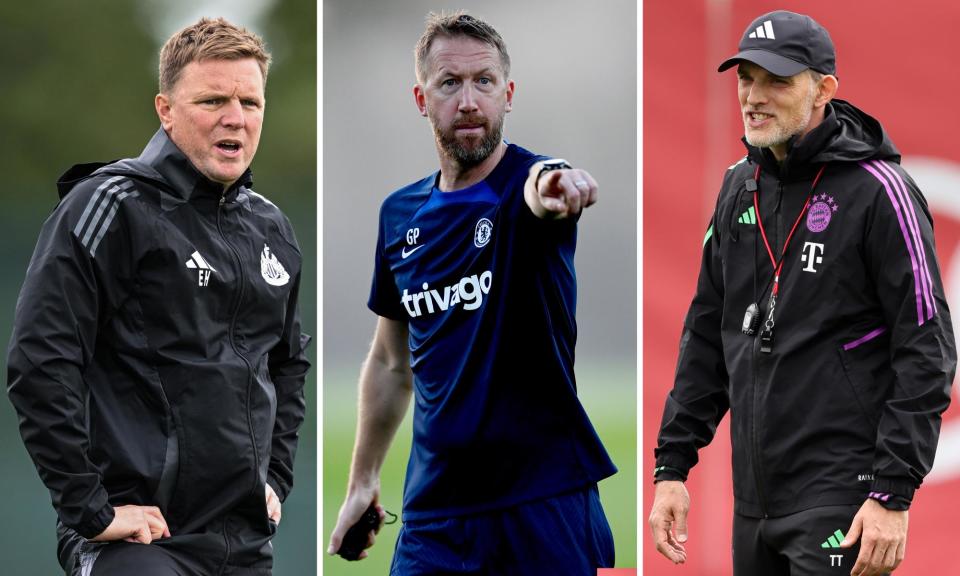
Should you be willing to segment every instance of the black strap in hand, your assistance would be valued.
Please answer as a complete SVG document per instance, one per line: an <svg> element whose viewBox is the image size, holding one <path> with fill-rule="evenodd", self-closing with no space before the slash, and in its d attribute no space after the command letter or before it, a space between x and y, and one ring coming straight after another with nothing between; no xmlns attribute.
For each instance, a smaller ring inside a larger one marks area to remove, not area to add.
<svg viewBox="0 0 960 576"><path fill-rule="evenodd" d="M361 553L366 547L370 531L378 528L380 524L380 517L375 505L371 504L358 521L354 525L350 527L343 539L337 554L343 558L350 561L358 560ZM386 524L391 524L397 520L396 515L385 511L393 519Z"/></svg>

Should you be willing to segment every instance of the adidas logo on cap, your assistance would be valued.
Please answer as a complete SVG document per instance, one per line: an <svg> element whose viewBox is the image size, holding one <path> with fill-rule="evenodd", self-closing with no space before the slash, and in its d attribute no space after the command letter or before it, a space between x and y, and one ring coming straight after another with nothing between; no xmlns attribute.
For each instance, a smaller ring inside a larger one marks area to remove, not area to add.
<svg viewBox="0 0 960 576"><path fill-rule="evenodd" d="M757 38L772 39L776 39L771 20L765 20L762 25L757 27L754 31L747 36L752 39Z"/></svg>
<svg viewBox="0 0 960 576"><path fill-rule="evenodd" d="M836 57L834 45L827 30L809 16L788 11L778 10L761 15L750 22L741 36L737 53L720 64L718 71L722 72L743 62L750 62L778 76L789 77L809 69L825 74L836 75Z"/></svg>

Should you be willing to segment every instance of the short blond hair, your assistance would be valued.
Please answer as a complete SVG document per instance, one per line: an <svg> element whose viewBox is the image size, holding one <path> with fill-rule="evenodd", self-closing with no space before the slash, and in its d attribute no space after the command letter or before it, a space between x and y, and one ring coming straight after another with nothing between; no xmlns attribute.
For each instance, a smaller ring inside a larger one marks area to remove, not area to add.
<svg viewBox="0 0 960 576"><path fill-rule="evenodd" d="M510 66L510 60L505 42L497 31L489 24L468 14L462 10L450 13L428 13L426 20L426 27L415 48L415 70L417 82L424 83L426 75L426 61L433 41L438 37L469 37L488 44L497 49L500 57L502 70L505 78L509 78Z"/></svg>
<svg viewBox="0 0 960 576"><path fill-rule="evenodd" d="M220 17L215 19L201 18L198 22L184 28L170 37L160 51L159 66L159 88L161 93L169 93L176 84L184 68L191 62L212 59L236 60L248 58L253 58L258 62L265 85L271 57L261 37Z"/></svg>

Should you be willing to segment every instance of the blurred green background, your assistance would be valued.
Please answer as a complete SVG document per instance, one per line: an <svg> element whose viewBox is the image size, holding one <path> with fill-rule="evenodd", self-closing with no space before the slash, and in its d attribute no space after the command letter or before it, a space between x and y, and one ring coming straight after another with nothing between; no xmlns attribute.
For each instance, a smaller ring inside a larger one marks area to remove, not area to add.
<svg viewBox="0 0 960 576"><path fill-rule="evenodd" d="M567 159L575 166L587 169L600 184L600 200L579 220L576 262L578 284L576 373L579 396L620 473L600 483L600 495L614 534L618 567L637 566L636 401L636 343L637 55L636 1L618 0L591 3L578 0L323 0L323 185L323 453L322 546L326 546L345 494L356 419L356 382L375 327L375 315L366 308L376 242L378 206L391 191L438 169L432 129L413 104L413 50L428 11L463 9L493 24L508 45L515 88L513 110L505 119L504 138L535 151ZM387 575L400 524L384 527L367 560L352 563L327 555L322 562L325 576ZM387 509L400 514L405 470L412 438L409 413L387 457L381 479L381 501Z"/></svg>
<svg viewBox="0 0 960 576"><path fill-rule="evenodd" d="M0 168L2 175L0 225L4 240L0 243L0 333L2 372L6 376L6 350L15 303L40 226L57 202L55 180L70 164L137 156L159 125L153 107L159 46L171 33L203 16L223 16L262 35L274 57L267 87L267 107L260 148L254 163L255 189L279 205L293 221L303 253L302 317L305 331L316 335L316 154L317 150L316 3L311 0L257 1L239 2L170 0L166 1L92 0L84 2L35 1L0 3L0 48L5 65L0 81L3 104L0 108ZM4 576L61 574L56 558L55 515L48 496L21 442L15 414L8 400L0 400L0 444L4 491L0 543ZM275 576L316 574L316 453L317 347L309 351L315 366L307 383L308 419L302 431L296 466L296 487L284 506L283 520L275 542Z"/></svg>

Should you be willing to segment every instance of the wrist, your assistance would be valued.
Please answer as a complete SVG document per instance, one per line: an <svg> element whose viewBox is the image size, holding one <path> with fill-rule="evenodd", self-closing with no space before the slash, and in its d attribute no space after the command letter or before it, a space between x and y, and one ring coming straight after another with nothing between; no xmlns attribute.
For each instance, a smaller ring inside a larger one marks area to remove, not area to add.
<svg viewBox="0 0 960 576"><path fill-rule="evenodd" d="M875 501L887 510L896 511L905 511L909 510L911 502L910 500L898 495L891 493L873 492L873 491L868 494L868 499L871 499Z"/></svg>
<svg viewBox="0 0 960 576"><path fill-rule="evenodd" d="M677 468L665 465L659 465L654 470L654 482L655 484L662 481L676 481L685 482L687 478L687 474L683 471Z"/></svg>
<svg viewBox="0 0 960 576"><path fill-rule="evenodd" d="M885 508L899 511L908 510L911 504L916 488L914 483L909 480L890 477L875 477L872 483L867 497L876 501Z"/></svg>
<svg viewBox="0 0 960 576"><path fill-rule="evenodd" d="M267 476L266 485L270 487L276 495L280 502L284 502L288 494L287 486L285 486L275 478L269 474Z"/></svg>
<svg viewBox="0 0 960 576"><path fill-rule="evenodd" d="M365 472L351 477L348 486L348 494L364 493L379 492L380 485L379 476L376 472Z"/></svg>
<svg viewBox="0 0 960 576"><path fill-rule="evenodd" d="M534 180L534 188L537 189L540 177L546 172L563 169L572 169L572 167L565 159L551 159L542 162Z"/></svg>
<svg viewBox="0 0 960 576"><path fill-rule="evenodd" d="M77 533L87 539L91 540L103 534L110 526L113 522L116 514L115 508L108 503L104 507L99 510L95 515L81 525L73 526Z"/></svg>

